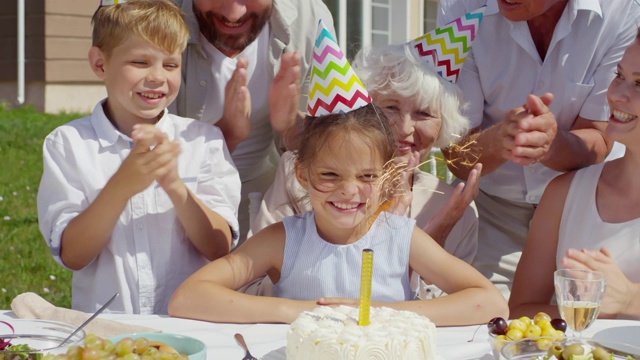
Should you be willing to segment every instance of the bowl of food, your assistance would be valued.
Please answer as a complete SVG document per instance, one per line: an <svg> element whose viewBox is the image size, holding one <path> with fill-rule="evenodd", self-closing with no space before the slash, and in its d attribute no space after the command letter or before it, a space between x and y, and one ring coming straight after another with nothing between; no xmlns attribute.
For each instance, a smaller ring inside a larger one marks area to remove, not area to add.
<svg viewBox="0 0 640 360"><path fill-rule="evenodd" d="M121 357L127 354L134 353L140 356L147 355L153 356L158 353L168 353L177 354L181 358L191 360L206 360L206 345L201 341L192 337L182 335L167 333L150 333L136 333L120 335L113 337L109 339L113 345L117 357Z"/></svg>
<svg viewBox="0 0 640 360"><path fill-rule="evenodd" d="M608 340L601 340L589 338L564 338L559 340L551 338L551 347L545 350L540 348L534 340L528 339L523 339L511 342L502 347L501 352L501 356L507 360L585 360L640 359L640 348L634 345L619 343Z"/></svg>
<svg viewBox="0 0 640 360"><path fill-rule="evenodd" d="M23 360L27 359L34 360L40 359L45 353L60 354L65 353L69 347L80 343L85 339L85 332L81 330L74 334L66 343L62 344L63 341L76 330L75 326L57 321L16 319L17 320L4 321L0 322L0 344L0 360Z"/></svg>
<svg viewBox="0 0 640 360"><path fill-rule="evenodd" d="M532 319L525 316L508 321L502 318L493 318L487 323L487 327L489 335L489 341L495 360L505 360L500 351L507 345L522 339L527 339L530 343L534 343L541 349L546 350L552 346L552 342L561 340L565 338L566 322L561 319L551 319L549 315L543 312L539 312Z"/></svg>

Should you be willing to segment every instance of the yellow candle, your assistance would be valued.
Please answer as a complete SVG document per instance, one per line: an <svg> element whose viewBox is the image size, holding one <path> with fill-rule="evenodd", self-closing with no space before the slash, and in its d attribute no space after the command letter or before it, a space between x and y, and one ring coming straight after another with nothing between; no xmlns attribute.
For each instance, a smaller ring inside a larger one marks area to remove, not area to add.
<svg viewBox="0 0 640 360"><path fill-rule="evenodd" d="M371 291L372 274L373 256L373 250L369 249L364 249L362 253L361 287L360 292L359 317L358 326L368 326L370 323L370 313Z"/></svg>

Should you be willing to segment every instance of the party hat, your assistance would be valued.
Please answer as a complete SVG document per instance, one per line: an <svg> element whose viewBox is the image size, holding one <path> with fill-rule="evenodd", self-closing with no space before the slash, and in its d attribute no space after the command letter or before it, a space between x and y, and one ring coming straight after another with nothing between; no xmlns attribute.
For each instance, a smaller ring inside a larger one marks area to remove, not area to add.
<svg viewBox="0 0 640 360"><path fill-rule="evenodd" d="M441 77L453 83L457 81L458 76L467 55L471 48L472 43L475 38L485 10L486 5L476 10L468 13L466 15L411 41L407 43L413 50L413 53L418 60L426 62L432 65Z"/></svg>
<svg viewBox="0 0 640 360"><path fill-rule="evenodd" d="M310 80L307 108L307 115L315 117L335 113L343 113L368 105L371 100L361 81L356 75L334 38L325 26L322 20L319 20L312 62L312 72Z"/></svg>
<svg viewBox="0 0 640 360"><path fill-rule="evenodd" d="M103 6L116 5L114 4L124 3L127 1L125 0L101 0L101 5Z"/></svg>

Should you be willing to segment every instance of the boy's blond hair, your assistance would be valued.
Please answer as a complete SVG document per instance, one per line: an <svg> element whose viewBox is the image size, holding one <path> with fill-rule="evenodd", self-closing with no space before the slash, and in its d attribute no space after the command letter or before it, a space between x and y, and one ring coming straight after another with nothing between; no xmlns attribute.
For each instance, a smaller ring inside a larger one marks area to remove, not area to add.
<svg viewBox="0 0 640 360"><path fill-rule="evenodd" d="M136 36L147 41L167 53L183 52L186 47L189 36L189 30L182 11L172 0L129 0L115 5L100 6L92 17L93 30L92 39L92 45L99 48L108 57L114 49L132 36Z"/></svg>

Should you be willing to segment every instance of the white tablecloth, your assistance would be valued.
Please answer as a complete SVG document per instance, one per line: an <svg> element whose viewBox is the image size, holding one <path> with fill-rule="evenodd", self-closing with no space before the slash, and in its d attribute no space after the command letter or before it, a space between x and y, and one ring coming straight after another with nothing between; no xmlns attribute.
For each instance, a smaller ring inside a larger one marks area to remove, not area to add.
<svg viewBox="0 0 640 360"><path fill-rule="evenodd" d="M244 352L235 341L233 335L238 332L243 334L252 354L265 360L285 360L284 348L286 344L286 333L289 325L277 324L234 324L214 323L152 315L102 314L101 317L126 323L151 327L169 333L175 333L196 338L207 344L207 360L223 359L227 360L239 360L243 358ZM437 327L437 354L444 360L466 360L470 359L493 360L485 326L466 326L464 327ZM602 330L618 327L629 326L640 331L640 321L624 320L603 320L597 319L591 327L583 332L583 336L590 337ZM0 311L0 320L8 321L15 316L9 311ZM473 336L477 328L477 333Z"/></svg>

